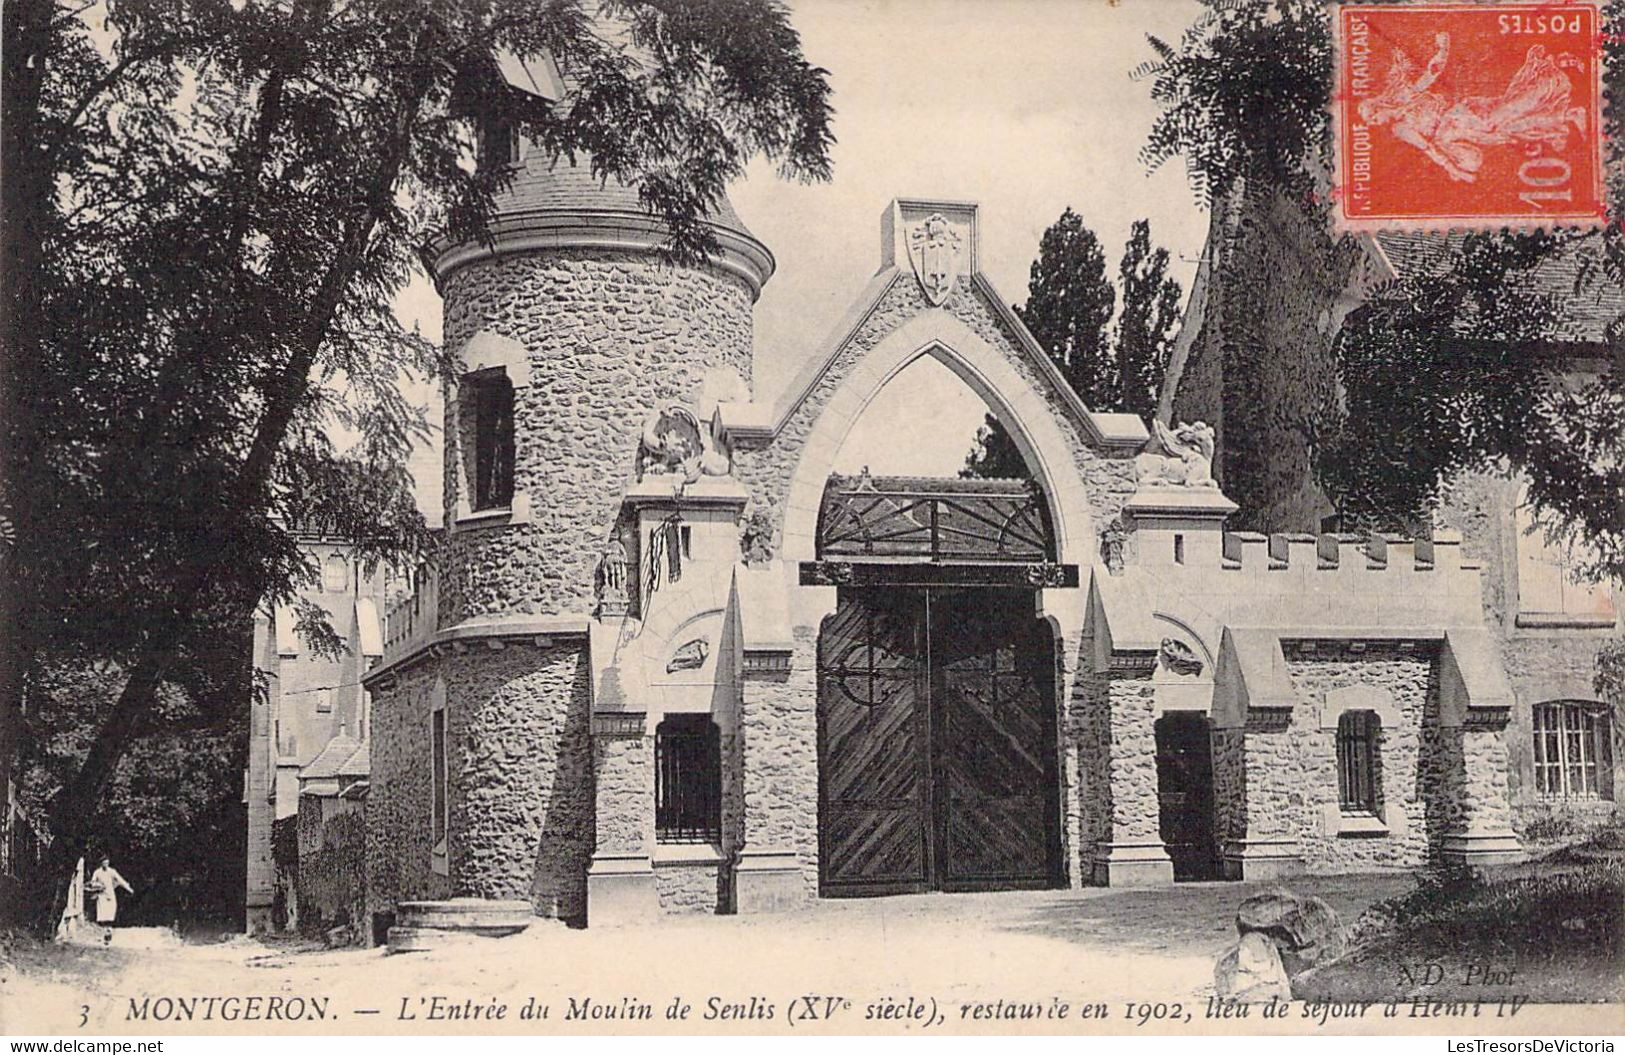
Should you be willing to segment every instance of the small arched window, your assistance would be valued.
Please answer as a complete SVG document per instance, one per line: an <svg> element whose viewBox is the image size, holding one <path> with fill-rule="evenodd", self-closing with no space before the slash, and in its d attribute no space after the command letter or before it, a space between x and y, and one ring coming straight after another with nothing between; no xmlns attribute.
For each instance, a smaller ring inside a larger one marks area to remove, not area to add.
<svg viewBox="0 0 1625 1055"><path fill-rule="evenodd" d="M1375 711L1345 711L1339 718L1336 736L1336 748L1341 809L1345 813L1375 815L1378 803L1378 733L1380 724Z"/></svg>

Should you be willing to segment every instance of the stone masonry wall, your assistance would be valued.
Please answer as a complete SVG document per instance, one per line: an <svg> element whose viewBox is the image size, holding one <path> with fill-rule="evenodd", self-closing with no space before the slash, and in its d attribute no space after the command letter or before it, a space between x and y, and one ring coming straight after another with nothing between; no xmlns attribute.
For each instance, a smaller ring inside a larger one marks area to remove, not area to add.
<svg viewBox="0 0 1625 1055"><path fill-rule="evenodd" d="M726 863L734 861L744 836L744 782L742 740L734 723L729 722L720 731L720 753L723 771L721 812L722 840L721 849ZM733 911L735 906L731 866L722 868L718 893L718 906L720 911ZM743 699L745 690L742 685L740 698ZM760 680L759 674L748 680Z"/></svg>
<svg viewBox="0 0 1625 1055"><path fill-rule="evenodd" d="M1562 699L1595 699L1590 683L1600 650L1622 632L1618 629L1516 626L1519 604L1517 506L1522 481L1494 473L1463 473L1450 483L1439 515L1444 525L1463 534L1465 553L1482 563L1482 594L1487 623L1498 631L1501 657L1514 692L1515 705L1505 734L1508 788L1514 827L1529 846L1571 839L1612 820L1616 809L1614 801L1544 798L1537 793L1533 773L1533 709L1536 704ZM1613 788L1625 787L1625 759L1615 754Z"/></svg>
<svg viewBox="0 0 1625 1055"><path fill-rule="evenodd" d="M1092 661L1092 644L1080 634L1069 641L1056 633L1055 727L1056 731L1056 771L1059 784L1059 832L1061 877L1067 886L1078 887L1085 881L1081 866L1088 853L1083 845L1082 807L1084 798L1079 786L1082 775L1078 751L1074 743L1078 688Z"/></svg>
<svg viewBox="0 0 1625 1055"><path fill-rule="evenodd" d="M646 255L588 249L508 256L464 266L444 280L446 346L455 350L483 328L518 341L530 352L531 383L515 392L515 489L530 495L532 523L502 527L456 528L457 498L472 467L455 391L447 393L445 501L448 543L441 567L441 626L479 616L509 613L575 614L591 608L594 568L620 507L620 489L633 478L642 425L657 405L693 402L708 370L730 366L749 384L752 352L752 298L744 281L713 268L671 268Z"/></svg>
<svg viewBox="0 0 1625 1055"><path fill-rule="evenodd" d="M1160 809L1158 795L1156 763L1154 693L1150 670L1129 672L1112 672L1107 688L1110 723L1110 754L1108 770L1111 787L1111 823L1110 838L1114 841L1145 841L1159 839Z"/></svg>
<svg viewBox="0 0 1625 1055"><path fill-rule="evenodd" d="M905 274L885 295L768 447L736 453L736 473L751 489L754 501L781 518L776 526L776 547L782 540L782 512L793 474L806 442L826 405L870 350L915 315L931 309L918 283ZM1026 359L1015 333L998 317L966 277L961 277L943 307L1004 355L1024 380L1040 393L1059 424L1087 488L1097 533L1118 514L1135 489L1134 450L1098 450L1086 443L1087 426L1077 419L1052 384Z"/></svg>
<svg viewBox="0 0 1625 1055"><path fill-rule="evenodd" d="M1235 783L1244 789L1246 797L1242 808L1230 810L1231 823L1245 823L1245 828L1233 837L1254 840L1300 835L1304 825L1317 818L1308 802L1308 784L1293 736L1285 724L1276 720L1276 714L1251 715L1241 743L1241 779ZM1225 809L1216 804L1216 811Z"/></svg>
<svg viewBox="0 0 1625 1055"><path fill-rule="evenodd" d="M369 911L387 911L398 900L458 896L531 899L539 914L580 921L585 915L585 875L593 845L594 829L589 730L589 671L584 653L575 645L534 646L511 643L499 652L484 648L432 658L405 673L393 688L375 694L372 792L368 807ZM431 867L430 697L437 674L447 685L449 876L436 875Z"/></svg>
<svg viewBox="0 0 1625 1055"><path fill-rule="evenodd" d="M1096 843L1111 839L1112 789L1107 767L1111 754L1108 697L1109 675L1093 673L1086 658L1075 680L1062 726L1063 763L1062 770L1066 795L1063 801L1063 824L1068 836L1067 866L1070 886L1076 888L1090 883ZM1086 631L1080 650L1084 657L1092 656L1092 638Z"/></svg>
<svg viewBox="0 0 1625 1055"><path fill-rule="evenodd" d="M797 854L809 899L818 893L817 815L818 811L817 718L817 633L814 628L796 627L790 673L781 679L744 678L739 725L739 760L743 802L739 841L740 850L792 850Z"/></svg>
<svg viewBox="0 0 1625 1055"><path fill-rule="evenodd" d="M596 831L593 846L603 853L649 854L653 843L654 774L652 736L597 736L592 739L593 774L596 808Z"/></svg>
<svg viewBox="0 0 1625 1055"><path fill-rule="evenodd" d="M720 904L719 867L715 865L703 865L683 864L669 865L657 863L655 867L656 890L661 908L669 913L716 913Z"/></svg>
<svg viewBox="0 0 1625 1055"><path fill-rule="evenodd" d="M1384 868L1417 867L1428 861L1430 837L1437 839L1445 776L1457 762L1449 751L1428 750L1439 734L1437 670L1432 648L1385 642L1360 649L1345 645L1307 650L1288 647L1287 669L1298 698L1285 733L1272 735L1267 742L1286 757L1264 749L1248 757L1249 814L1257 820L1263 812L1259 791L1277 780L1286 784L1271 798L1288 812L1309 872L1353 872ZM1328 690L1355 684L1388 691L1400 716L1396 724L1383 723L1377 736L1378 813L1388 823L1388 834L1375 837L1327 834L1327 816L1338 812L1339 800L1335 728L1322 729L1321 706Z"/></svg>
<svg viewBox="0 0 1625 1055"><path fill-rule="evenodd" d="M590 668L584 649L572 644L544 647L511 644L499 652L483 649L452 657L447 676L451 765L451 869L460 892L482 898L531 898L539 914L576 922L585 916L585 877L595 837L590 747Z"/></svg>
<svg viewBox="0 0 1625 1055"><path fill-rule="evenodd" d="M434 873L431 864L431 828L432 794L430 762L429 702L439 664L431 660L409 670L387 688L373 689L373 706L370 789L366 810L367 911L371 918L392 912L397 901L451 897L453 890L450 878Z"/></svg>
<svg viewBox="0 0 1625 1055"><path fill-rule="evenodd" d="M1243 730L1215 728L1211 732L1214 809L1214 836L1222 851L1228 843L1246 837L1248 821L1245 758L1245 734Z"/></svg>

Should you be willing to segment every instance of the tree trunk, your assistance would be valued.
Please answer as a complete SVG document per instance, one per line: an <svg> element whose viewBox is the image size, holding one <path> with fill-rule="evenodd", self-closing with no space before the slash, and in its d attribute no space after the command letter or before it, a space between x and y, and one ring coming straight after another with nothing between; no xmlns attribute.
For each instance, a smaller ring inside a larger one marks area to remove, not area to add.
<svg viewBox="0 0 1625 1055"><path fill-rule="evenodd" d="M199 540L200 560L180 582L165 617L154 628L125 685L73 780L55 798L50 815L56 839L51 857L52 877L66 874L89 833L102 792L154 702L157 688L174 665L191 611L230 583L234 567L217 559L233 549L223 543L237 533L244 519L265 509L274 462L343 299L383 215L393 206L393 191L410 148L413 128L436 71L428 52L429 32L421 31L414 51L411 81L400 99L392 134L359 200L360 208L349 218L333 264L323 277L309 314L301 322L297 347L266 395L266 408L233 488L215 514L215 529ZM54 924L60 900L53 898L49 906L41 905L36 916L46 929Z"/></svg>
<svg viewBox="0 0 1625 1055"><path fill-rule="evenodd" d="M22 705L31 655L32 634L22 605L36 587L26 580L32 550L38 543L34 478L38 447L34 424L42 314L41 264L46 225L51 206L51 185L39 137L40 104L53 31L54 6L49 0L6 0L0 20L0 39L5 43L0 85L4 103L0 118L0 286L0 342L0 514L9 530L0 533L0 802L8 827L13 765L19 742Z"/></svg>

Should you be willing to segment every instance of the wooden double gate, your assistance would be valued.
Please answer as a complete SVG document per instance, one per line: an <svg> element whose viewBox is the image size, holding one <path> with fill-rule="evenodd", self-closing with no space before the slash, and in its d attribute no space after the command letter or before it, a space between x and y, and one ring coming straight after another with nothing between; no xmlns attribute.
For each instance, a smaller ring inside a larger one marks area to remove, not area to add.
<svg viewBox="0 0 1625 1055"><path fill-rule="evenodd" d="M1056 734L1055 653L1050 628L1034 617L1032 590L891 587L841 587L837 609L820 636L818 710L820 889L828 897L924 891L1048 887L1061 878Z"/></svg>

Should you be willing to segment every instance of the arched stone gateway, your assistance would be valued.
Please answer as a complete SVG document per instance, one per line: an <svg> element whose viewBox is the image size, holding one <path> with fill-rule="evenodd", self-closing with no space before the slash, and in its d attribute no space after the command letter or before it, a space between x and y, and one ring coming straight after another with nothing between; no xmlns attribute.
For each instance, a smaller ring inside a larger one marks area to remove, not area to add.
<svg viewBox="0 0 1625 1055"><path fill-rule="evenodd" d="M1478 575L1454 542L1224 534L1230 504L1211 478L1214 431L1201 423L1168 427L1086 408L979 268L976 206L899 198L883 214L881 271L775 406L757 401L751 387L750 306L773 261L725 205L715 218L724 252L713 265L673 268L658 260L659 230L629 213L624 188L593 191L527 163L494 252L451 246L440 260L449 338L465 359L447 403L447 549L387 619L383 661L364 677L375 698L368 825L368 911L383 918L401 901L464 895L528 899L538 912L597 923L674 912L766 912L825 895L1229 878L1516 858L1506 799L1507 681L1483 621ZM1034 484L832 476L841 446L878 391L923 356L940 361L997 413L1028 465Z"/></svg>

